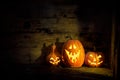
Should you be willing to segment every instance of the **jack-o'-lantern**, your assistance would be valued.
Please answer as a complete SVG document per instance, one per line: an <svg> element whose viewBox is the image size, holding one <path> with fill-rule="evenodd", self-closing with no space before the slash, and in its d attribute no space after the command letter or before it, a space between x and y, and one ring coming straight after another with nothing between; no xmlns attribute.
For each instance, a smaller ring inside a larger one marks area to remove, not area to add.
<svg viewBox="0 0 120 80"><path fill-rule="evenodd" d="M69 67L81 67L82 66L84 62L85 54L84 49L82 44L79 40L75 40L72 39L68 40L68 41L64 43L62 50L62 60L65 65Z"/></svg>
<svg viewBox="0 0 120 80"><path fill-rule="evenodd" d="M48 60L49 64L56 66L60 63L61 59L60 61L60 55L57 51L56 49L56 45L52 45L52 49L50 53L47 57L47 62Z"/></svg>
<svg viewBox="0 0 120 80"><path fill-rule="evenodd" d="M87 66L94 67L98 67L102 65L104 60L104 56L102 52L87 52L85 58L85 63Z"/></svg>

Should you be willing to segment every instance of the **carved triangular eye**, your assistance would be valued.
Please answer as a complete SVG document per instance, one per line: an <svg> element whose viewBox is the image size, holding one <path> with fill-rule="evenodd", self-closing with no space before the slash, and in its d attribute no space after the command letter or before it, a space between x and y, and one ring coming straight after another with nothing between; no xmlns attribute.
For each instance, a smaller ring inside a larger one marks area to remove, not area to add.
<svg viewBox="0 0 120 80"><path fill-rule="evenodd" d="M72 49L72 45L71 46L70 44L69 49Z"/></svg>
<svg viewBox="0 0 120 80"><path fill-rule="evenodd" d="M88 56L93 57L93 55L91 54Z"/></svg>
<svg viewBox="0 0 120 80"><path fill-rule="evenodd" d="M97 58L98 58L98 59L102 57L100 54Z"/></svg>

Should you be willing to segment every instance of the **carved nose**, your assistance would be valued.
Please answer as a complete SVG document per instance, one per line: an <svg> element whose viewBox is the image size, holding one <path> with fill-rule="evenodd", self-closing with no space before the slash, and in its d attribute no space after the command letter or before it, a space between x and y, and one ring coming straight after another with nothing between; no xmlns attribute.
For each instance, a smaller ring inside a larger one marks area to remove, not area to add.
<svg viewBox="0 0 120 80"><path fill-rule="evenodd" d="M75 52L71 52L73 56L74 54L75 56Z"/></svg>
<svg viewBox="0 0 120 80"><path fill-rule="evenodd" d="M96 62L96 59L94 57L93 61Z"/></svg>

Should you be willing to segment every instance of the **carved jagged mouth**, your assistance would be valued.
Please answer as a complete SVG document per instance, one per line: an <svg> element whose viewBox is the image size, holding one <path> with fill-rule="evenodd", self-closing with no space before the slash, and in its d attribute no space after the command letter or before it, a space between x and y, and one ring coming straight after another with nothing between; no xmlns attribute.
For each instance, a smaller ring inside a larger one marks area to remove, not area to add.
<svg viewBox="0 0 120 80"><path fill-rule="evenodd" d="M57 57L54 59L55 58L50 58L50 61L48 61L52 64L57 65L60 61L59 57Z"/></svg>
<svg viewBox="0 0 120 80"><path fill-rule="evenodd" d="M102 63L104 62L99 59L103 56L99 55L98 57L97 54L95 59L94 56L90 54L89 56L93 59L92 61L88 59L88 63L91 65L97 66L101 64Z"/></svg>
<svg viewBox="0 0 120 80"><path fill-rule="evenodd" d="M80 54L80 50L77 50L79 51L75 53L69 52L69 51L65 49L65 53L66 52L68 57L72 63L75 63L77 60Z"/></svg>
<svg viewBox="0 0 120 80"><path fill-rule="evenodd" d="M88 61L91 65L95 65L96 66L102 63L103 63L103 61L97 62L93 62L89 60Z"/></svg>

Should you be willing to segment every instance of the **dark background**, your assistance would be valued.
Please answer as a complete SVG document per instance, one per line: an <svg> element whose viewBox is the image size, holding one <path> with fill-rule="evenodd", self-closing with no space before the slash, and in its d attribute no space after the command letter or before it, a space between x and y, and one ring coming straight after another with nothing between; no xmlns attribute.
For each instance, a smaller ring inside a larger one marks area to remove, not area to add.
<svg viewBox="0 0 120 80"><path fill-rule="evenodd" d="M80 35L78 36L83 38L82 42L85 47L86 51L93 50L93 47L86 46L85 41L86 41L90 42L96 46L97 46L96 50L104 52L105 56L105 57L109 57L105 60L105 63L103 67L110 68L114 65L111 64L112 57L111 59L111 39L112 29L112 25L115 24L115 34L114 39L115 37L115 42L113 43L115 47L114 52L115 52L114 56L118 54L119 42L119 30L120 32L119 23L119 19L120 18L116 19L117 13L116 6L116 2L114 1L98 1L82 0L84 1L76 0L46 0L42 1L38 0L28 0L24 1L20 0L14 1L5 1L5 0L1 2L0 8L1 26L1 58L2 72L4 76L8 76L8 80L10 78L17 79L15 78L11 76L17 76L17 78L18 80L21 76L29 79L28 75L30 75L39 79L41 79L38 77L37 70L35 73L37 74L31 73L32 72L31 70L27 70L27 71L31 71L26 73L26 64L24 64L24 67L18 60L18 63L16 58L19 58L19 55L15 56L15 59L13 58L14 54L10 54L9 51L12 46L10 45L12 44L16 41L14 40L11 41L9 37L11 35L15 35L19 33L16 30L16 24L19 25L17 21L17 20L22 19L24 23L24 21L26 21L23 26L23 29L30 29L31 27L30 23L29 21L34 18L34 19L41 20L41 18L47 18L45 17L49 15L49 13L46 14L44 11L50 7L51 9L51 5L57 6L58 5L76 5L78 6L74 13L77 17L79 23L86 24L79 29L83 29L82 30L79 34ZM92 28L88 26L92 23L93 23L98 27L93 28L95 29L91 32L88 31ZM58 34L50 31L49 31L51 27L47 27L47 30L45 27L45 32L49 34ZM42 72L46 71L46 73L44 76L46 77L45 75L50 75L52 74L48 74L49 68L46 69L42 67L41 69L45 69L39 73L42 74ZM30 33L32 33L28 31L26 32L22 31L23 34ZM61 16L66 18L67 17L66 13L64 16L64 14ZM12 50L13 52L17 52L13 47ZM103 46L99 48L99 46L104 45L104 43L106 43L105 46ZM11 28L15 30L12 33ZM117 64L115 64L115 70L117 70L116 68ZM27 62L27 67L30 67L28 63ZM25 76L24 76L20 74L25 73ZM118 73L114 73L116 77L117 74ZM17 40L21 39L19 38L15 39ZM57 16L52 16L52 18L55 17ZM18 30L19 30L19 26L17 29ZM33 32L33 34L35 33L37 32ZM19 73L16 75L14 74ZM40 34L42 33L40 32L39 32ZM10 73L14 72L13 73L13 74ZM61 27L57 28L58 29ZM62 78L65 79L67 78Z"/></svg>

